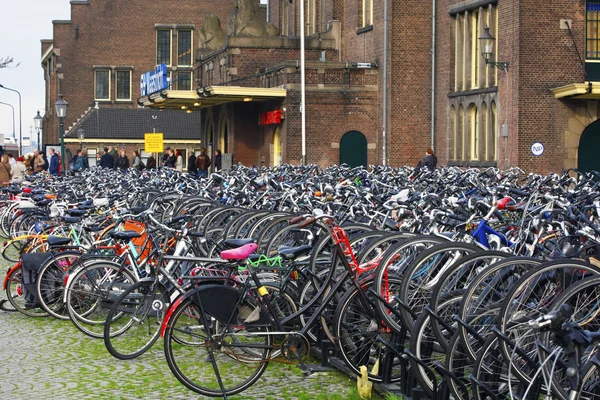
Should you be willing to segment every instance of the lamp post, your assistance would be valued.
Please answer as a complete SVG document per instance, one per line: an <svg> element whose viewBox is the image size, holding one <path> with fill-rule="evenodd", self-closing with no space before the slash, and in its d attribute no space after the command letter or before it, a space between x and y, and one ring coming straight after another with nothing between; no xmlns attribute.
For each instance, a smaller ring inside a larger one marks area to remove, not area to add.
<svg viewBox="0 0 600 400"><path fill-rule="evenodd" d="M85 138L85 132L83 128L79 128L81 129L78 129L77 134L79 139L80 145L80 152L82 149L82 143Z"/></svg>
<svg viewBox="0 0 600 400"><path fill-rule="evenodd" d="M56 101L55 106L56 110L56 114L59 119L59 129L61 152L61 157L62 171L63 175L66 173L65 166L64 129L64 119L66 115L66 112L68 104L64 99L63 101L63 95L59 93L59 99Z"/></svg>
<svg viewBox="0 0 600 400"><path fill-rule="evenodd" d="M6 87L1 84L0 83L0 88L7 90L12 91L18 94L19 98L19 115L20 127L19 146L19 154L22 154L22 115L21 98L21 94L17 90Z"/></svg>
<svg viewBox="0 0 600 400"><path fill-rule="evenodd" d="M13 123L13 131L12 136L14 140L16 140L15 135L15 119L14 108L11 104L2 102L0 102L0 104L5 105L11 107L12 111Z"/></svg>
<svg viewBox="0 0 600 400"><path fill-rule="evenodd" d="M40 114L40 112L38 109L37 114L33 119L34 119L34 125L37 131L37 146L39 152L40 150L40 133L42 126L42 121L43 119Z"/></svg>
<svg viewBox="0 0 600 400"><path fill-rule="evenodd" d="M491 65L505 72L506 76L505 111L505 120L502 126L502 131L501 133L505 140L505 159L506 167L509 167L508 150L508 82L509 62L505 61L504 62L490 61L492 54L496 38L490 34L489 27L485 26L483 34L479 38L482 50L482 55L487 65Z"/></svg>

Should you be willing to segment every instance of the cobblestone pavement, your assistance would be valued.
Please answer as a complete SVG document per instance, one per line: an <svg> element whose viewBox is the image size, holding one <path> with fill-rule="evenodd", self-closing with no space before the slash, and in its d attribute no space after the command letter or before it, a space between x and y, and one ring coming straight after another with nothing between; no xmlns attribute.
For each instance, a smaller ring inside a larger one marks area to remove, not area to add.
<svg viewBox="0 0 600 400"><path fill-rule="evenodd" d="M202 398L179 383L171 373L165 360L161 340L148 352L137 359L126 361L118 360L109 355L102 340L91 339L78 331L70 321L61 321L49 318L31 318L17 313L0 311L0 399L18 400L23 399L176 399ZM262 378L248 390L232 398L242 399L358 399L356 392L356 380L336 371L315 374L305 379L296 367L279 363L271 363ZM6 293L1 293L0 298L4 298Z"/></svg>

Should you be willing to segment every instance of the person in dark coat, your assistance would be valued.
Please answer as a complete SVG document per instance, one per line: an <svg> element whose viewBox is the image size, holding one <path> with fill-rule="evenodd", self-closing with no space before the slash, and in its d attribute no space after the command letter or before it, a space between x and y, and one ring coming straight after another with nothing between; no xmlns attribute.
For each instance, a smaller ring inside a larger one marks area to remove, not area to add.
<svg viewBox="0 0 600 400"><path fill-rule="evenodd" d="M100 159L99 163L98 165L102 168L113 168L114 162L114 161L107 147L104 148L104 153Z"/></svg>
<svg viewBox="0 0 600 400"><path fill-rule="evenodd" d="M177 158L174 151L169 147L166 148L167 156L165 160L164 166L168 168L175 168L175 166Z"/></svg>
<svg viewBox="0 0 600 400"><path fill-rule="evenodd" d="M197 173L196 161L196 157L193 151L194 150L190 150L190 155L188 158L188 172L191 174L196 175Z"/></svg>
<svg viewBox="0 0 600 400"><path fill-rule="evenodd" d="M207 154L206 155L206 150L207 149L203 148L201 149L201 153L196 159L196 164L198 177L208 177L208 169L209 169L211 165L211 161Z"/></svg>
<svg viewBox="0 0 600 400"><path fill-rule="evenodd" d="M222 167L222 155L221 150L217 149L214 154L214 172L218 172L221 171Z"/></svg>
<svg viewBox="0 0 600 400"><path fill-rule="evenodd" d="M126 151L122 149L120 155L117 159L116 164L116 168L121 169L119 170L126 171L129 167L130 163L128 158L126 155Z"/></svg>
<svg viewBox="0 0 600 400"><path fill-rule="evenodd" d="M109 153L113 159L113 163L112 168L116 168L116 163L119 156L118 152L113 146L109 146Z"/></svg>
<svg viewBox="0 0 600 400"><path fill-rule="evenodd" d="M428 148L426 151L425 156L421 164L420 168L423 169L427 168L427 170L432 171L436 168L437 162L437 158L431 148Z"/></svg>
<svg viewBox="0 0 600 400"><path fill-rule="evenodd" d="M153 169L157 167L156 160L153 154L154 153L150 153L146 163L146 169Z"/></svg>
<svg viewBox="0 0 600 400"><path fill-rule="evenodd" d="M50 158L49 173L53 175L58 176L59 174L59 159L58 155L53 148L49 148Z"/></svg>

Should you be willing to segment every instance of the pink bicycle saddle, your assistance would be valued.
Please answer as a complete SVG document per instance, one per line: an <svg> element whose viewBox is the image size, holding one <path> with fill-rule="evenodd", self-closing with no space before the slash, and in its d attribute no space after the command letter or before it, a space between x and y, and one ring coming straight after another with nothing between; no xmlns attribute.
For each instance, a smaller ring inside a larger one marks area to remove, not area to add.
<svg viewBox="0 0 600 400"><path fill-rule="evenodd" d="M257 243L250 243L235 249L227 250L220 252L220 258L228 260L242 260L247 258L252 253L257 249Z"/></svg>

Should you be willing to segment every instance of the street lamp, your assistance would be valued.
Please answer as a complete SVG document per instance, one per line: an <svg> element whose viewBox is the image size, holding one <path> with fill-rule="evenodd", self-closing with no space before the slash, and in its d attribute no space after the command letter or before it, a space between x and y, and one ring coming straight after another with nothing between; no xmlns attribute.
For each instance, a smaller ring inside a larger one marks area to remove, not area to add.
<svg viewBox="0 0 600 400"><path fill-rule="evenodd" d="M496 39L491 35L489 31L489 27L486 26L484 29L484 34L479 37L480 42L482 46L482 55L487 65L492 65L501 70L508 71L509 62L498 62L490 61L491 56L493 52L494 43Z"/></svg>
<svg viewBox="0 0 600 400"><path fill-rule="evenodd" d="M85 138L85 132L83 128L79 128L81 129L78 129L77 133L80 143L80 150L82 150L82 143Z"/></svg>
<svg viewBox="0 0 600 400"><path fill-rule="evenodd" d="M65 168L64 133L64 117L65 119L68 103L63 99L63 95L59 93L59 99L56 101L55 106L56 110L56 114L59 119L59 133L60 135L61 157L62 170L63 176L66 172Z"/></svg>
<svg viewBox="0 0 600 400"><path fill-rule="evenodd" d="M2 102L0 102L0 104L5 105L11 107L13 116L13 132L12 137L16 142L15 133L15 121L14 108L11 104Z"/></svg>
<svg viewBox="0 0 600 400"><path fill-rule="evenodd" d="M490 61L493 51L494 44L496 39L490 34L488 25L484 29L484 34L479 37L482 50L482 55L487 65L491 65L505 72L506 84L505 105L505 120L502 126L502 137L504 137L505 147L505 157L506 167L509 167L508 148L508 87L508 76L509 62L504 62Z"/></svg>
<svg viewBox="0 0 600 400"><path fill-rule="evenodd" d="M40 112L38 109L37 114L33 119L34 119L34 124L35 128L37 131L37 143L38 151L40 151L40 133L42 126L42 121L43 119L40 114Z"/></svg>
<svg viewBox="0 0 600 400"><path fill-rule="evenodd" d="M19 148L19 154L22 154L22 115L21 98L21 94L17 90L6 87L1 84L0 83L0 88L7 90L12 91L17 93L19 97L19 113L20 127Z"/></svg>

